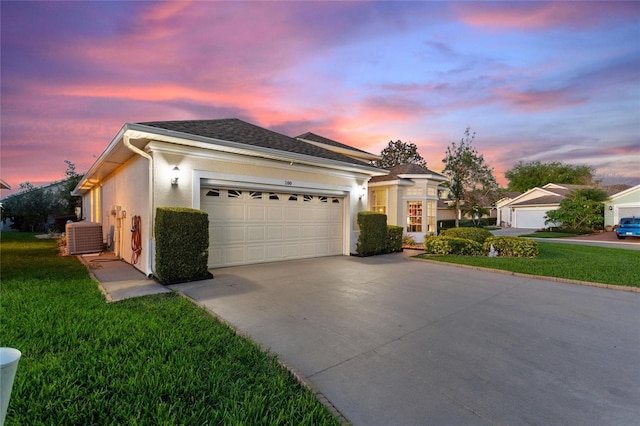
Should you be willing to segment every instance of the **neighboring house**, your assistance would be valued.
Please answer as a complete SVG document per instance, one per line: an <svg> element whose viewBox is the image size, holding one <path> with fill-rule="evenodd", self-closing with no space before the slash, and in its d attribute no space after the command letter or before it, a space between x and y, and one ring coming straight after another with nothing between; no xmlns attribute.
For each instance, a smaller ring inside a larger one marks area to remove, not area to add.
<svg viewBox="0 0 640 426"><path fill-rule="evenodd" d="M354 253L358 237L357 212L367 209L367 183L373 177L385 175L387 171L370 166L367 161L377 156L307 133L298 140L237 119L216 120L170 121L124 124L75 189L73 195L81 195L87 220L102 223L105 240L113 233L114 251L125 260L131 258L130 223L134 216L141 216L142 252L136 267L146 274L154 274L154 220L156 208L163 206L191 207L209 212L209 237L208 264L209 268L332 255L346 255Z"/></svg>
<svg viewBox="0 0 640 426"><path fill-rule="evenodd" d="M504 222L508 226L516 228L544 229L551 225L545 224L545 216L549 211L558 209L562 200L571 192L578 189L588 188L589 186L581 185L559 184L550 183L541 187L536 187L524 193L509 200L502 199L495 205L501 213L499 214L498 223ZM507 214L505 209L510 210Z"/></svg>
<svg viewBox="0 0 640 426"><path fill-rule="evenodd" d="M388 175L373 177L369 182L369 210L387 214L387 223L391 225L403 226L406 234L413 237L418 242L422 242L426 233L436 234L437 230L436 224L438 219L438 201L439 185L448 179L444 176L419 165L411 164L396 166L390 169Z"/></svg>
<svg viewBox="0 0 640 426"><path fill-rule="evenodd" d="M11 189L10 185L5 182L4 180L0 179L0 189Z"/></svg>
<svg viewBox="0 0 640 426"><path fill-rule="evenodd" d="M609 200L605 202L604 217L604 225L613 227L619 223L620 218L633 216L640 217L640 185L636 185L636 186L623 190L612 195Z"/></svg>
<svg viewBox="0 0 640 426"><path fill-rule="evenodd" d="M521 192L513 191L502 191L502 198L496 201L495 205L496 213L496 225L503 227L510 227L512 222L512 212L509 203L515 198L523 194Z"/></svg>

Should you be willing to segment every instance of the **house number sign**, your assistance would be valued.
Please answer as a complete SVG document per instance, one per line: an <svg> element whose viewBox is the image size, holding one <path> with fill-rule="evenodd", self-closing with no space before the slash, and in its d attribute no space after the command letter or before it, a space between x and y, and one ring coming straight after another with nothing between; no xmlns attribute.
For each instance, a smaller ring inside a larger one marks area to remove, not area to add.
<svg viewBox="0 0 640 426"><path fill-rule="evenodd" d="M290 180L284 180L284 185L287 186L292 186L293 182Z"/></svg>

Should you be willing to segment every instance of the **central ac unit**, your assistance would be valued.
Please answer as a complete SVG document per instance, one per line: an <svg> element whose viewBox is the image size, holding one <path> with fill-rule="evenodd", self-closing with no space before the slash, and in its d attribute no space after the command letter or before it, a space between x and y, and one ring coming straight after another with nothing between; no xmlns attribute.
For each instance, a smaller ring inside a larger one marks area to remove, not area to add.
<svg viewBox="0 0 640 426"><path fill-rule="evenodd" d="M101 223L87 222L75 222L66 224L65 228L67 243L67 249L69 255L101 252L104 248Z"/></svg>

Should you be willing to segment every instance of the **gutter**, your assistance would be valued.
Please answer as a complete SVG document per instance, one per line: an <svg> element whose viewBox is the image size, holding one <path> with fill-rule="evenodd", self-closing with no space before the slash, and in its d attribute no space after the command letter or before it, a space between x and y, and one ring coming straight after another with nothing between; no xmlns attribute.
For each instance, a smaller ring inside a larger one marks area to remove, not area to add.
<svg viewBox="0 0 640 426"><path fill-rule="evenodd" d="M147 264L146 271L151 278L155 273L153 259L155 254L154 239L153 237L154 233L153 214L154 198L154 174L153 159L151 155L143 151L131 144L130 139L130 130L127 130L123 135L123 144L131 151L147 159L149 166L149 202L148 223L148 247L149 253L147 257Z"/></svg>

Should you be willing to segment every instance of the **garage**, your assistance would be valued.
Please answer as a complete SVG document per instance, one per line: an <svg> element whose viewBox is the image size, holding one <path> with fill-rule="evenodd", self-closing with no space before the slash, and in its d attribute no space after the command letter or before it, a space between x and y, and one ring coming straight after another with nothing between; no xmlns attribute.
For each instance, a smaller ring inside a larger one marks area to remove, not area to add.
<svg viewBox="0 0 640 426"><path fill-rule="evenodd" d="M270 192L263 190L205 187L201 189L201 209L209 214L209 259L208 264L210 268L344 254L344 197L333 195L322 195L298 192Z"/></svg>
<svg viewBox="0 0 640 426"><path fill-rule="evenodd" d="M542 229L546 228L550 226L545 224L547 209L532 209L518 208L514 210L514 227L520 228L531 229Z"/></svg>

